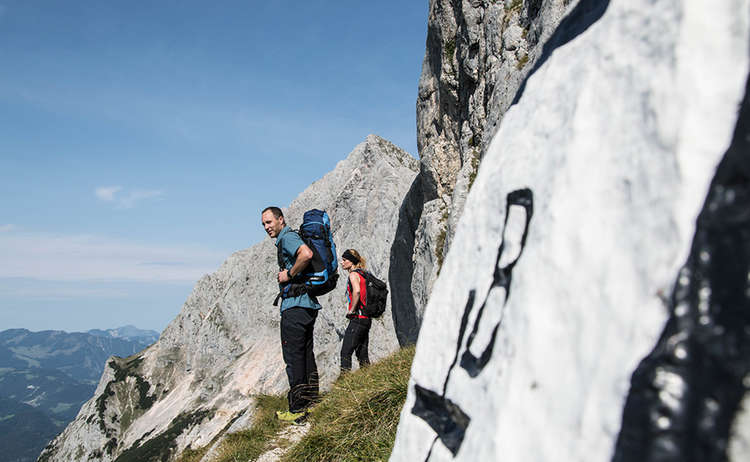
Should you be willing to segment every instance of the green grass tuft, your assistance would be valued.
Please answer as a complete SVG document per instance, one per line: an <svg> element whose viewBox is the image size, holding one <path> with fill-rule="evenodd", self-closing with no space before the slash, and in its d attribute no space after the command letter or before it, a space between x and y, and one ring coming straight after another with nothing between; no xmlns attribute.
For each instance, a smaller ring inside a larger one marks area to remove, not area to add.
<svg viewBox="0 0 750 462"><path fill-rule="evenodd" d="M506 12L514 11L515 10L519 10L522 6L524 1L520 0L513 0L510 4L506 4L505 8Z"/></svg>
<svg viewBox="0 0 750 462"><path fill-rule="evenodd" d="M516 68L519 70L523 69L524 66L528 63L529 59L529 58L528 54L523 54L519 59L517 65L516 63Z"/></svg>
<svg viewBox="0 0 750 462"><path fill-rule="evenodd" d="M210 446L206 444L206 446L195 450L190 448L186 449L182 452L180 456L177 460L177 462L200 462L201 460L209 450Z"/></svg>
<svg viewBox="0 0 750 462"><path fill-rule="evenodd" d="M449 211L445 210L442 215L440 225L442 228L440 232L436 238L436 245L435 249L437 261L437 275L439 275L442 268L443 263L444 259L444 251L445 241L447 237L447 221L449 217Z"/></svg>
<svg viewBox="0 0 750 462"><path fill-rule="evenodd" d="M454 58L456 49L456 40L454 39L450 39L445 43L445 47L444 51L448 61L452 62Z"/></svg>
<svg viewBox="0 0 750 462"><path fill-rule="evenodd" d="M471 190L472 187L478 173L480 162L480 155L479 150L475 148L473 151L471 159L471 165L472 169L469 175L468 189Z"/></svg>
<svg viewBox="0 0 750 462"><path fill-rule="evenodd" d="M445 242L447 235L447 230L444 226L443 228L436 238L436 250L437 265L438 269L437 270L437 274L439 275L442 268L443 263L444 259L444 249Z"/></svg>

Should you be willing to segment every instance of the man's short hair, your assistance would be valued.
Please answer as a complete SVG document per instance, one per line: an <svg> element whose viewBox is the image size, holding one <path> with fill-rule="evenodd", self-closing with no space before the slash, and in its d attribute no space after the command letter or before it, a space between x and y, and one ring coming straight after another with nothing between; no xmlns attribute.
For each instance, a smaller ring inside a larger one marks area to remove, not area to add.
<svg viewBox="0 0 750 462"><path fill-rule="evenodd" d="M271 211L275 218L278 219L284 216L282 210L278 207L272 206L270 206L265 208L262 212L263 215L266 211Z"/></svg>

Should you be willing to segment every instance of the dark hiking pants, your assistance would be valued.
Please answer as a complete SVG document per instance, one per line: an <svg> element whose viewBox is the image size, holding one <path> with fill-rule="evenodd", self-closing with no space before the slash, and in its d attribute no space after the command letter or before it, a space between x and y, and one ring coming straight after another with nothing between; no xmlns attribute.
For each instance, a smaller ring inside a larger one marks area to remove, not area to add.
<svg viewBox="0 0 750 462"><path fill-rule="evenodd" d="M300 412L312 405L318 398L318 373L313 348L313 328L319 310L298 307L282 310L281 317L281 337L283 358L285 362L290 389L288 395L289 411L294 412Z"/></svg>
<svg viewBox="0 0 750 462"><path fill-rule="evenodd" d="M352 367L352 353L356 353L360 367L364 367L370 364L368 352L369 334L372 321L368 319L352 318L345 332L341 350L341 371L349 371Z"/></svg>

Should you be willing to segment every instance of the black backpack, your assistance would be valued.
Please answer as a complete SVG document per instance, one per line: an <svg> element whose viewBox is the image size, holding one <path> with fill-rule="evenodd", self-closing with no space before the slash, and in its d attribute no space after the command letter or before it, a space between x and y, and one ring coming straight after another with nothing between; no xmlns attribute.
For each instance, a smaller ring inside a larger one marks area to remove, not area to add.
<svg viewBox="0 0 750 462"><path fill-rule="evenodd" d="M388 293L386 282L380 280L369 272L360 269L354 270L365 278L366 288L366 303L364 308L362 311L364 315L373 318L378 318L382 316L385 311Z"/></svg>

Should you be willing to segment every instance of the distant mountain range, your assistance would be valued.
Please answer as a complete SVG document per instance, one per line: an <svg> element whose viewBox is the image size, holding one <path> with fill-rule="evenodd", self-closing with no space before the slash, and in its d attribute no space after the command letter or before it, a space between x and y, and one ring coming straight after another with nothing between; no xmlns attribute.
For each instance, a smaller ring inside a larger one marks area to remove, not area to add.
<svg viewBox="0 0 750 462"><path fill-rule="evenodd" d="M42 331L34 332L24 329L11 329L0 332L0 445L3 449L0 462L20 462L35 461L46 444L70 422L75 418L82 404L92 396L107 359L112 355L126 357L139 352L157 340L159 335L156 331L142 330L132 326L126 326L115 329L103 330L96 329L85 332Z"/></svg>

